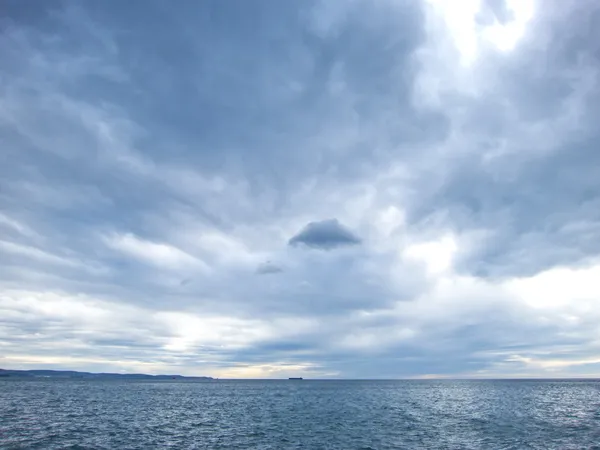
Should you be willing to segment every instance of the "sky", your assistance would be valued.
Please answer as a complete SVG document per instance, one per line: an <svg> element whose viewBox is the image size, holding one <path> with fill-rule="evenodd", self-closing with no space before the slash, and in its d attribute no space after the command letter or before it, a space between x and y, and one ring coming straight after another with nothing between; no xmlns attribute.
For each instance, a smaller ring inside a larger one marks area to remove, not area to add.
<svg viewBox="0 0 600 450"><path fill-rule="evenodd" d="M600 376L600 89L600 4L594 0L257 0L250 2L227 0L36 1L3 0L0 9L0 368L37 368L194 375L227 378L426 378L575 377Z"/></svg>

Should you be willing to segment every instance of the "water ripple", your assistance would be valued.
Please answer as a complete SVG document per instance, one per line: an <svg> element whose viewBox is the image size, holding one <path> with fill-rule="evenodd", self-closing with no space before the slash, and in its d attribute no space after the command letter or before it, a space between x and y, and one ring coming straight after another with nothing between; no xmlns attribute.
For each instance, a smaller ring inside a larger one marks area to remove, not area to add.
<svg viewBox="0 0 600 450"><path fill-rule="evenodd" d="M342 449L346 450L427 449L600 449L600 382L590 381L254 381L170 382L39 380L1 380L0 385L0 449L148 449L157 448L192 449L278 449Z"/></svg>

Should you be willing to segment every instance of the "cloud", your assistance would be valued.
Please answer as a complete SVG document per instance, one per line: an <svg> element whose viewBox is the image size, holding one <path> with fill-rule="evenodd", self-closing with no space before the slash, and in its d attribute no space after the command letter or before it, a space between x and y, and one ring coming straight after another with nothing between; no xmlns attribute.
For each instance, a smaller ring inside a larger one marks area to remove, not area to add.
<svg viewBox="0 0 600 450"><path fill-rule="evenodd" d="M595 121L599 111L597 7L590 2L472 1L457 9L439 0L256 2L233 10L221 4L183 0L173 9L158 1L85 4L70 0L47 3L33 11L16 1L8 2L2 16L0 114L0 187L0 365L240 376L398 377L598 375L597 284L600 249L599 134Z"/></svg>
<svg viewBox="0 0 600 450"><path fill-rule="evenodd" d="M361 240L345 227L339 223L338 219L330 219L321 221L308 223L299 233L295 235L288 241L289 245L295 246L301 244L314 248L328 250L340 247L356 245L360 244Z"/></svg>
<svg viewBox="0 0 600 450"><path fill-rule="evenodd" d="M132 256L142 262L168 268L188 270L191 269L198 269L209 270L204 262L171 245L143 240L131 234L113 236L106 239L106 242L108 246L118 251Z"/></svg>
<svg viewBox="0 0 600 450"><path fill-rule="evenodd" d="M260 264L257 268L257 273L263 275L270 274L274 274L283 272L283 268L269 261L266 262L262 264Z"/></svg>

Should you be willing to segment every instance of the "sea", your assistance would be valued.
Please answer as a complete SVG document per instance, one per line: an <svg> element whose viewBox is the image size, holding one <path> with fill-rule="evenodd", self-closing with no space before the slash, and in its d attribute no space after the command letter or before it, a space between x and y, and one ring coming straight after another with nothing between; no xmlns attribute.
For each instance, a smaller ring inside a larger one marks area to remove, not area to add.
<svg viewBox="0 0 600 450"><path fill-rule="evenodd" d="M262 449L363 449L600 449L600 380L511 380L460 381L446 380L374 381L263 380L163 381L26 379L0 379L0 449Z"/></svg>

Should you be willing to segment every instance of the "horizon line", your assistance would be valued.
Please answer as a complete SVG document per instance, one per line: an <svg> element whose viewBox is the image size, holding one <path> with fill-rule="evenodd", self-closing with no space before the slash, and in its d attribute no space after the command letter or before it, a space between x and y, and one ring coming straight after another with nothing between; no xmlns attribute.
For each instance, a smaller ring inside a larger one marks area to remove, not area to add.
<svg viewBox="0 0 600 450"><path fill-rule="evenodd" d="M363 378L359 377L329 377L325 378L298 376L291 378L302 378L303 381L440 381L444 380L449 381L493 381L530 380L534 381L555 380L600 380L600 375L592 376L556 376L552 377L544 376L491 376L487 377L467 376L421 376L417 375L412 377L387 377L377 378L367 377ZM9 369L0 367L0 371L26 372L39 371L68 372L83 373L95 375L140 375L158 377L208 378L221 381L285 381L289 380L289 376L277 378L242 378L218 377L211 375L185 375L174 373L153 373L131 372L94 372L81 370L65 369L47 369L43 368L25 369Z"/></svg>

